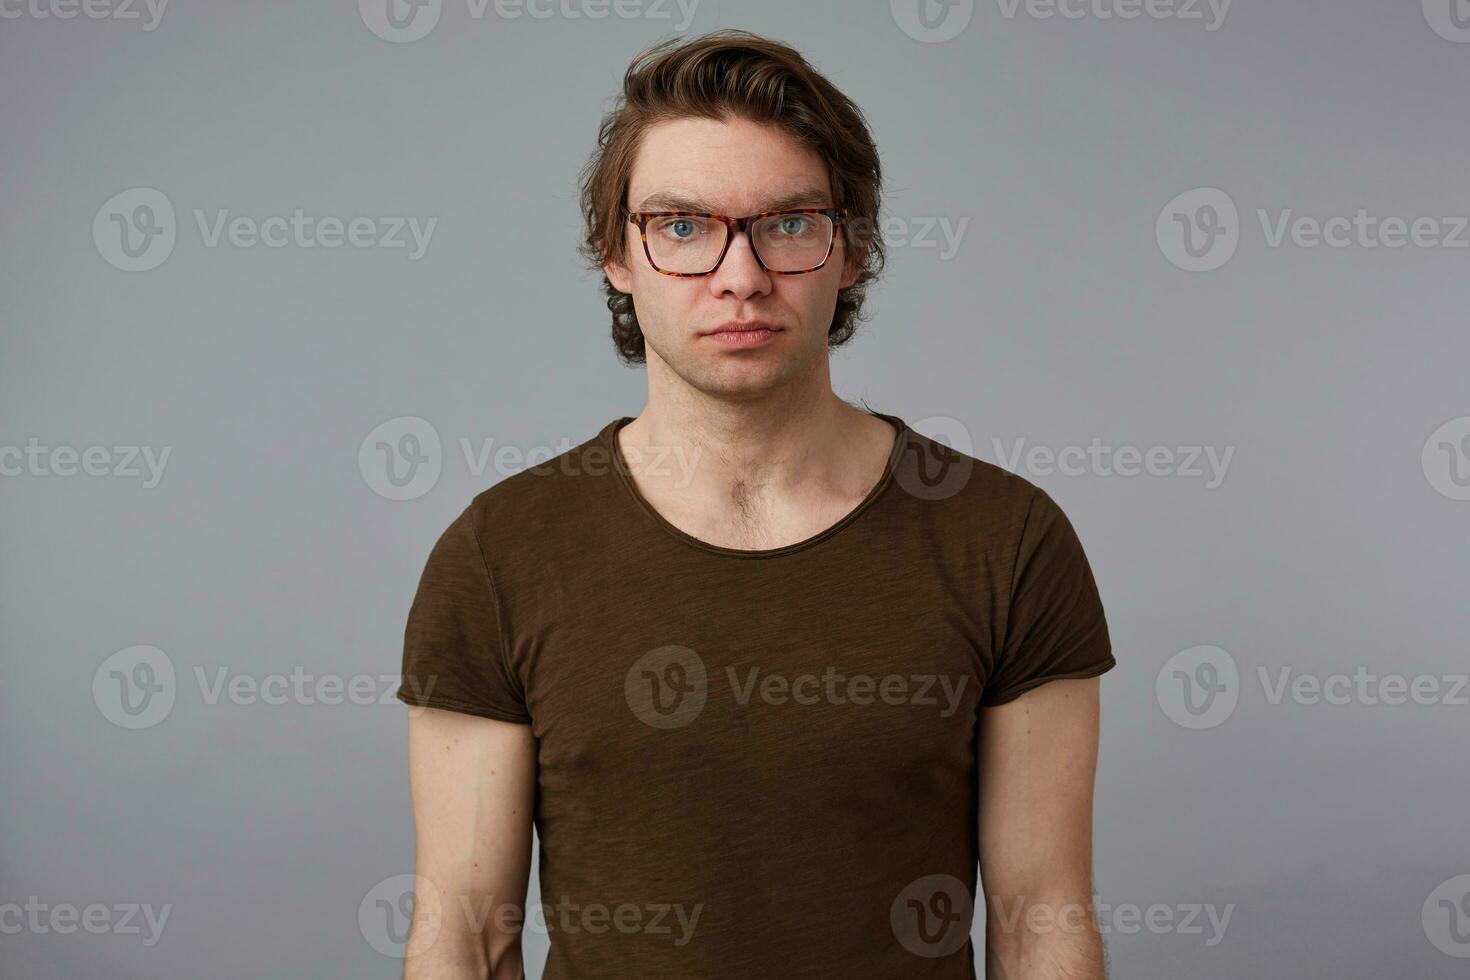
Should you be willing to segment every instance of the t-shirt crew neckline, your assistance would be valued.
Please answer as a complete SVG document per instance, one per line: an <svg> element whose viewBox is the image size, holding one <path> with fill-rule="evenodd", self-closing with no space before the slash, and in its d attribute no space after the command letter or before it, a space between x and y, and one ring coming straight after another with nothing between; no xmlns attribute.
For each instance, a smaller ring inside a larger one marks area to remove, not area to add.
<svg viewBox="0 0 1470 980"><path fill-rule="evenodd" d="M670 535L696 549L720 556L749 559L775 558L803 551L831 538L853 523L881 497L892 482L907 437L907 426L900 417L870 410L871 414L888 422L895 430L895 438L882 475L863 500L835 523L808 538L779 547L768 549L737 549L706 542L682 530L662 516L643 496L636 486L622 453L617 436L622 427L634 419L629 416L620 416L603 429L603 448L610 455L621 486L648 518Z"/></svg>

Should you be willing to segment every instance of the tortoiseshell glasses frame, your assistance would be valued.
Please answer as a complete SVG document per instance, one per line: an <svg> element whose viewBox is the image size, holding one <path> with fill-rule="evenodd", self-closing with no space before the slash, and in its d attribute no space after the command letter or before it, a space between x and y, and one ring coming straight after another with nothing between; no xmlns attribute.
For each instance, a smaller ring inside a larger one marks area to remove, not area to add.
<svg viewBox="0 0 1470 980"><path fill-rule="evenodd" d="M809 268L789 271L771 269L760 256L759 249L752 238L752 252L762 269L773 275L798 275L817 271L826 266L834 250L839 227L847 218L847 208L796 208L761 212L743 217L736 217L704 212L675 210L665 211L632 212L621 207L626 219L638 225L646 257L654 270L664 275L678 277L702 277L714 273L722 263L736 232L747 232L752 222L775 216L814 214L826 216L831 222L831 234L826 253L821 262ZM647 221L659 217L681 217L709 219L723 223L727 230L724 246L711 268L703 272L675 272L660 268L653 257L648 242Z"/></svg>

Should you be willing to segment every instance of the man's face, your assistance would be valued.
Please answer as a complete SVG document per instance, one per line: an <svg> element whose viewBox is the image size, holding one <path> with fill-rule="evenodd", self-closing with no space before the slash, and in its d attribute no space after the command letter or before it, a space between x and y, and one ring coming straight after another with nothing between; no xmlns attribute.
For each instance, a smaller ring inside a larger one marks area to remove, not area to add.
<svg viewBox="0 0 1470 980"><path fill-rule="evenodd" d="M826 342L839 291L857 279L838 228L830 258L822 269L798 275L775 275L764 270L755 257L748 234L733 234L722 264L710 275L686 278L663 275L650 266L635 222L624 223L626 263L608 263L603 269L616 289L633 295L651 369L661 362L692 387L713 395L751 397L770 392L811 370L826 353ZM629 211L696 210L739 217L782 207L833 207L826 166L820 157L778 129L736 118L725 121L686 117L649 126L633 167L627 199ZM762 322L779 329L763 341L732 343L720 339L713 331L730 322Z"/></svg>

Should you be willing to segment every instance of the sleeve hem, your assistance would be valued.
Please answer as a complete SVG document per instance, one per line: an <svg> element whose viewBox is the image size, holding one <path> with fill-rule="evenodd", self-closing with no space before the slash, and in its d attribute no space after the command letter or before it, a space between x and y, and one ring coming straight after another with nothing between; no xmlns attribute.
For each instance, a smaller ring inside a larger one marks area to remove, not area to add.
<svg viewBox="0 0 1470 980"><path fill-rule="evenodd" d="M980 707L993 707L1010 702L1028 691L1053 680L1070 679L1083 679L1100 675L1117 665L1116 659L1110 653L1105 660L1077 670L1061 673L1049 674L1029 679L1021 684L1012 688L1003 690L993 695L988 691L981 695Z"/></svg>
<svg viewBox="0 0 1470 980"><path fill-rule="evenodd" d="M436 708L519 724L530 724L531 720L529 716L498 708L465 702L441 696L425 696L400 687L395 696L404 703L411 706Z"/></svg>

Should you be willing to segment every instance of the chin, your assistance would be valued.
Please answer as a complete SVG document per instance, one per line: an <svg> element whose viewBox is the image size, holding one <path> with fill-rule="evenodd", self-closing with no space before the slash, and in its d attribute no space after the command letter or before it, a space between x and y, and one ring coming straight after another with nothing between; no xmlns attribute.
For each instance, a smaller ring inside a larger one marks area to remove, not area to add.
<svg viewBox="0 0 1470 980"><path fill-rule="evenodd" d="M779 388L801 373L804 365L810 363L811 355L802 345L803 339L795 332L788 329L763 346L744 350L722 348L708 336L694 335L670 357L658 356L673 373L696 390L714 395L753 397ZM655 345L647 344L651 352Z"/></svg>
<svg viewBox="0 0 1470 980"><path fill-rule="evenodd" d="M788 360L767 357L757 361L754 357L738 363L730 361L722 364L706 364L700 372L703 383L697 386L710 393L731 396L756 397L782 387L795 373L793 366Z"/></svg>

